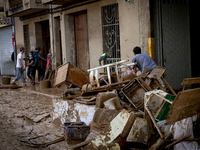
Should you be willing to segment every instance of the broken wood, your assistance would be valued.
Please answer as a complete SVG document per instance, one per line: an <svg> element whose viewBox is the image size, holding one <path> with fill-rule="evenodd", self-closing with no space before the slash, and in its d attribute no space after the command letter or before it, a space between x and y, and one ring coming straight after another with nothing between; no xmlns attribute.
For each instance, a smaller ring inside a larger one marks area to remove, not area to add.
<svg viewBox="0 0 200 150"><path fill-rule="evenodd" d="M4 85L2 86L1 84L0 89L13 89L22 88L22 86L14 85Z"/></svg>
<svg viewBox="0 0 200 150"><path fill-rule="evenodd" d="M165 147L166 148L168 148L177 144L189 138L191 135L187 136L189 135L185 136L170 144Z"/></svg>
<svg viewBox="0 0 200 150"><path fill-rule="evenodd" d="M166 70L166 68L165 67L155 66L153 70L151 72L147 77L150 78L154 78L155 75L160 77L161 78L165 72Z"/></svg>
<svg viewBox="0 0 200 150"><path fill-rule="evenodd" d="M39 115L35 118L32 120L37 123L41 121L42 119L50 116L50 114L48 113L46 113L42 115Z"/></svg>
<svg viewBox="0 0 200 150"><path fill-rule="evenodd" d="M200 141L200 138L187 138L189 139L185 139L184 141ZM170 142L174 141L177 141L179 139L171 139L167 141L172 141Z"/></svg>
<svg viewBox="0 0 200 150"><path fill-rule="evenodd" d="M58 68L58 69L55 82L54 86L57 87L60 85L65 84L67 82L72 84L76 86L81 88L83 85L89 83L89 74L86 72L82 70L77 67L74 66L68 62L69 63L64 64Z"/></svg>
<svg viewBox="0 0 200 150"><path fill-rule="evenodd" d="M173 89L168 83L164 77L163 80L165 84L166 84L169 89L173 94L174 95L176 96L177 95Z"/></svg>
<svg viewBox="0 0 200 150"><path fill-rule="evenodd" d="M181 85L185 85L196 84L200 84L200 77L196 77L198 78L185 78L181 84Z"/></svg>
<svg viewBox="0 0 200 150"><path fill-rule="evenodd" d="M135 108L138 109L141 107L143 107L144 101L144 93L148 91L148 89L152 89L145 83L145 87L144 84L143 86L144 82L139 81L143 79L137 78L132 80L128 83L128 84L124 86L121 90L124 95ZM144 88L147 87L149 88Z"/></svg>
<svg viewBox="0 0 200 150"><path fill-rule="evenodd" d="M192 89L179 92L175 99L170 108L170 112L169 112L167 120L166 125L171 124L172 124L185 118L192 117L192 116L197 114L200 113L200 88L195 88L197 89Z"/></svg>
<svg viewBox="0 0 200 150"><path fill-rule="evenodd" d="M153 145L152 144L148 150L160 150L160 149L167 141L171 136L172 134L169 130L164 136L164 138L159 138Z"/></svg>

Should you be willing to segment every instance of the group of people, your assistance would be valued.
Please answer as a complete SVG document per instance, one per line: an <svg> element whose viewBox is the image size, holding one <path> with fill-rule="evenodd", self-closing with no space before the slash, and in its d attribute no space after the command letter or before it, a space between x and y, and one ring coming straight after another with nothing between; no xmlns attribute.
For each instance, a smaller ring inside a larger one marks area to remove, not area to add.
<svg viewBox="0 0 200 150"><path fill-rule="evenodd" d="M26 60L26 57L25 59L23 58L24 48L22 47L20 48L20 52L17 56L17 64L16 66L17 70L17 74L13 82L17 81L20 77L25 85L26 83L26 82L24 74L25 67L24 64L24 59L26 63L28 67L27 75L31 80L33 83L34 85L35 81L35 74L37 69L40 74L43 74L43 70L42 69L38 64L38 58L40 58L42 60L47 61L46 69L44 78L46 78L47 75L51 68L51 64L52 62L51 57L52 55L50 49L47 56L47 60L40 56L39 51L40 51L40 47L36 47L35 50L36 51L30 51L29 55ZM142 55L141 50L141 48L139 47L135 47L133 50L134 55L135 55L132 60L132 64L133 63L137 62L137 64L133 66L133 72L136 74L139 69L143 74L144 71L148 71L151 72L155 66L157 66L155 62L153 60L148 54L144 53Z"/></svg>
<svg viewBox="0 0 200 150"><path fill-rule="evenodd" d="M50 49L49 52L47 56L47 59L44 59L41 55L40 57L39 50L40 52L40 47L35 47L35 51L30 51L28 56L25 58L23 58L24 48L25 47L21 47L20 49L20 53L17 56L17 62L16 66L17 72L15 79L12 81L15 82L21 78L24 84L25 85L26 85L26 81L24 73L26 65L28 67L27 74L27 75L30 79L33 84L35 84L35 74L37 69L39 73L43 75L43 69L39 66L38 61L40 59L44 61L47 61L46 69L45 74L45 79L47 75L49 70L52 68L51 63L52 62L51 58L52 54ZM24 62L25 60L25 64Z"/></svg>

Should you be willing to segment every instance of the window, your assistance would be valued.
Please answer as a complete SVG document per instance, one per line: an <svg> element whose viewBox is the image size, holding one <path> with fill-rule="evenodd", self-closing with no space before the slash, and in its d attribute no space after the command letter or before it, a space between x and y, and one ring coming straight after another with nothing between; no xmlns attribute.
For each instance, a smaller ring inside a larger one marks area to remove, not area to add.
<svg viewBox="0 0 200 150"><path fill-rule="evenodd" d="M104 64L107 64L119 61L121 60L120 55L121 57L120 50L120 39L119 22L118 5L119 4L112 4L114 5L103 6L102 9L102 29L103 47L103 53L107 53L108 54L108 58L104 62Z"/></svg>
<svg viewBox="0 0 200 150"><path fill-rule="evenodd" d="M15 7L21 6L23 4L22 0L9 0L10 8Z"/></svg>

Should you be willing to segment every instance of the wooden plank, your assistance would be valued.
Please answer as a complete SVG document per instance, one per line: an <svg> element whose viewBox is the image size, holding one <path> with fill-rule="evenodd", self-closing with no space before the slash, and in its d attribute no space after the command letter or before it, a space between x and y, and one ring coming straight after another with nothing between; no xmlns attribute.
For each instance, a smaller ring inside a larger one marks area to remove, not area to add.
<svg viewBox="0 0 200 150"><path fill-rule="evenodd" d="M93 140L92 141L93 144L98 147L98 145L99 147L102 143L103 145L111 143L112 141L116 139L119 135L120 134L121 134L124 129L125 126L129 119L130 115L131 114L126 111L127 110L122 110L110 123L110 125L105 128L97 137Z"/></svg>
<svg viewBox="0 0 200 150"><path fill-rule="evenodd" d="M157 66L155 67L154 68L151 72L147 77L150 78L154 78L155 75L161 77L162 77L166 70L166 68L164 67Z"/></svg>
<svg viewBox="0 0 200 150"><path fill-rule="evenodd" d="M22 88L22 86L14 85L2 85L1 84L0 89L13 89Z"/></svg>
<svg viewBox="0 0 200 150"><path fill-rule="evenodd" d="M56 87L66 82L68 67L68 63L65 64L59 67L57 73L55 82L54 86Z"/></svg>
<svg viewBox="0 0 200 150"><path fill-rule="evenodd" d="M169 89L173 94L175 97L177 95L173 89L168 83L164 77L163 79L164 83L166 84Z"/></svg>
<svg viewBox="0 0 200 150"><path fill-rule="evenodd" d="M124 95L135 108L138 109L143 105L144 101L144 94L147 90L148 91L139 81L139 79L133 79L133 80L129 82L126 86L125 86L120 90L122 91ZM148 86L147 84L146 86Z"/></svg>
<svg viewBox="0 0 200 150"><path fill-rule="evenodd" d="M163 146L171 136L172 134L169 130L165 135L165 137L163 138L159 138L153 145L152 144L148 150L160 150L161 146Z"/></svg>
<svg viewBox="0 0 200 150"><path fill-rule="evenodd" d="M200 77L196 77L198 78L185 78L181 84L181 85L185 85L196 84L200 84Z"/></svg>
<svg viewBox="0 0 200 150"><path fill-rule="evenodd" d="M169 112L166 125L171 124L172 124L185 118L192 117L192 116L197 114L200 113L200 88L195 88L197 89L192 89L179 92L175 99L170 108L170 112Z"/></svg>

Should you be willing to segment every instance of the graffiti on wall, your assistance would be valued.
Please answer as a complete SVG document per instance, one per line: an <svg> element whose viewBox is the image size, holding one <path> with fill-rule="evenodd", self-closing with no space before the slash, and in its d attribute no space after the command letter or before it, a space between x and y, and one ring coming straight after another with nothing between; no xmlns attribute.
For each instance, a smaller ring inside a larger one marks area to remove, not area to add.
<svg viewBox="0 0 200 150"><path fill-rule="evenodd" d="M5 16L4 12L0 12L0 27L8 25L12 24L11 23L11 22L10 18Z"/></svg>

